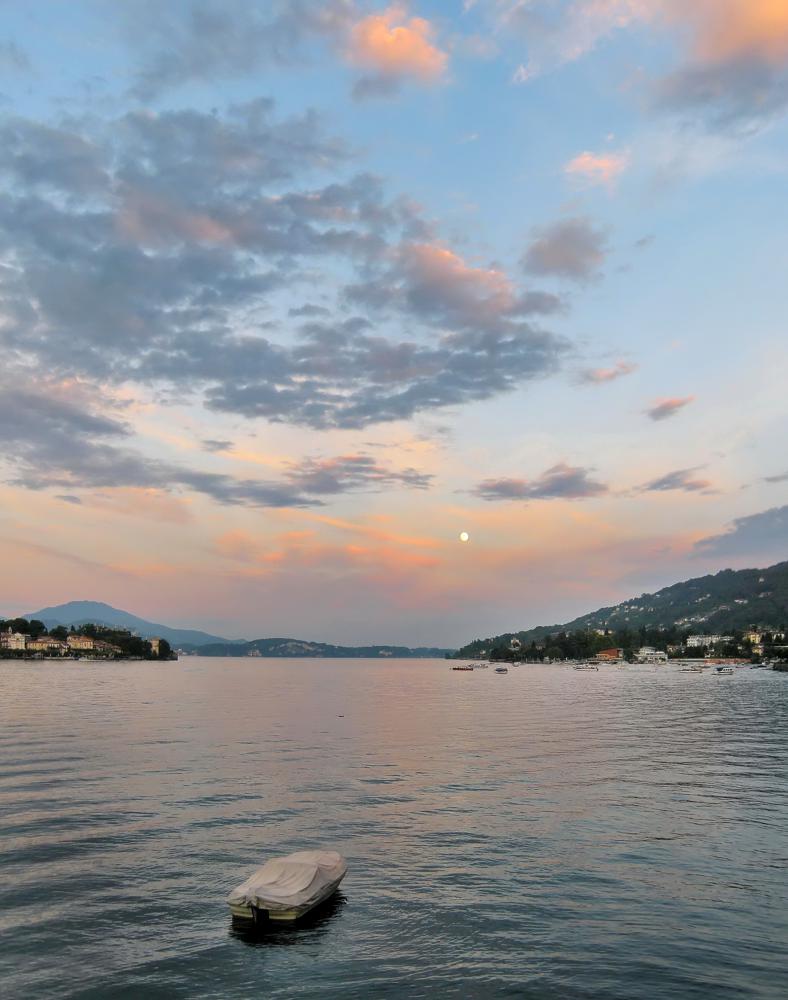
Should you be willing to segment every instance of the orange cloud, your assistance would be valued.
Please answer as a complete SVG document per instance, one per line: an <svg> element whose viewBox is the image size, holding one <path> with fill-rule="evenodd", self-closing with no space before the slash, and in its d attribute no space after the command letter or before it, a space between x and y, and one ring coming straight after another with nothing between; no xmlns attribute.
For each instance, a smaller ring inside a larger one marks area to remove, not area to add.
<svg viewBox="0 0 788 1000"><path fill-rule="evenodd" d="M779 65L788 60L788 3L784 0L693 0L692 4L681 0L661 0L659 5L671 21L690 24L694 31L694 48L696 57L705 63L720 63L746 58L754 58L772 65Z"/></svg>
<svg viewBox="0 0 788 1000"><path fill-rule="evenodd" d="M589 151L584 151L567 163L564 169L565 173L571 177L580 178L592 184L602 184L610 186L626 171L630 163L630 158L628 152L618 153L596 154Z"/></svg>
<svg viewBox="0 0 788 1000"><path fill-rule="evenodd" d="M449 57L433 43L434 29L430 22L420 17L408 18L405 9L393 5L383 12L365 17L354 26L351 32L348 54L350 61L386 79L414 78L422 82L434 82L444 75Z"/></svg>
<svg viewBox="0 0 788 1000"><path fill-rule="evenodd" d="M514 287L506 274L498 269L477 268L467 264L461 257L445 247L435 244L408 244L402 251L403 263L409 274L417 295L438 299L447 305L465 310L470 309L491 318L511 310L515 306L516 298Z"/></svg>

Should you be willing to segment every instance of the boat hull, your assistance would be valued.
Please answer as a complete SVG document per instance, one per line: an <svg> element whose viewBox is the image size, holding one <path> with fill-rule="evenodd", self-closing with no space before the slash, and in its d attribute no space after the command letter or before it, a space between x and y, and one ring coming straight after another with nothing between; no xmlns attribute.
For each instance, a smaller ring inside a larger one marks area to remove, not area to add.
<svg viewBox="0 0 788 1000"><path fill-rule="evenodd" d="M260 907L237 903L228 903L233 920L252 921L256 923L269 921L291 923L305 916L328 899L335 893L344 877L344 872L340 877L325 887L324 891L317 898L299 906L284 907L279 903L271 902L266 905L266 900L260 899Z"/></svg>

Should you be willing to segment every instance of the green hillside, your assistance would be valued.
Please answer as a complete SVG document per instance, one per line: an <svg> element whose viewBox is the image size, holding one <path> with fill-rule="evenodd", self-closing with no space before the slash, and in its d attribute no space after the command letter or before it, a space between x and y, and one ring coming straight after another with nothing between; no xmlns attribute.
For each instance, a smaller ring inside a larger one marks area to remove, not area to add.
<svg viewBox="0 0 788 1000"><path fill-rule="evenodd" d="M565 623L512 632L471 642L458 651L457 657L472 657L509 643L513 637L519 639L524 647L533 643L542 644L552 635L563 632L593 632L604 629L619 634L626 631L661 630L672 633L687 632L713 634L744 630L752 625L776 628L788 625L788 562L782 562L766 569L724 570L718 573L675 584L652 594L647 593L614 606L600 609Z"/></svg>
<svg viewBox="0 0 788 1000"><path fill-rule="evenodd" d="M317 657L332 658L430 658L437 657L442 658L453 651L442 648L422 647L416 648L382 645L355 647L338 646L325 643L289 638L266 638L244 643L213 643L199 647L194 652L201 656L255 656L289 658Z"/></svg>

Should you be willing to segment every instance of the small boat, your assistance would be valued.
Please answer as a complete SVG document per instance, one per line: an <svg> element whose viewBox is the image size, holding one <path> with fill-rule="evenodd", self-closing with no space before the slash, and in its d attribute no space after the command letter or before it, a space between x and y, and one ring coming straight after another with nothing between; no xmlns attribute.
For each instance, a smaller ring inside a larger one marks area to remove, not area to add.
<svg viewBox="0 0 788 1000"><path fill-rule="evenodd" d="M457 671L473 671L475 667L468 665L463 666L452 666L450 670Z"/></svg>
<svg viewBox="0 0 788 1000"><path fill-rule="evenodd" d="M499 666L495 668L495 672L500 674L504 674L508 673L508 668L504 666Z"/></svg>
<svg viewBox="0 0 788 1000"><path fill-rule="evenodd" d="M573 670L599 671L599 667L595 664L583 663L581 664L573 664Z"/></svg>
<svg viewBox="0 0 788 1000"><path fill-rule="evenodd" d="M478 663L477 665L476 663L474 669L488 669L490 664L486 663Z"/></svg>
<svg viewBox="0 0 788 1000"><path fill-rule="evenodd" d="M732 675L736 672L733 666L717 666L714 673L718 676L725 675Z"/></svg>
<svg viewBox="0 0 788 1000"><path fill-rule="evenodd" d="M295 921L316 907L334 893L347 872L347 861L336 851L300 851L284 857L270 859L228 895L227 900L233 918L263 922L267 920L278 921Z"/></svg>

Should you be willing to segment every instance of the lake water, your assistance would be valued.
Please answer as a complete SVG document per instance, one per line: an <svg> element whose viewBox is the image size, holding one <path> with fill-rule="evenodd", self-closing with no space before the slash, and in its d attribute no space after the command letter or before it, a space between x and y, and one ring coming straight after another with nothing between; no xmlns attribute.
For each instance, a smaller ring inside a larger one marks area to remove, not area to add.
<svg viewBox="0 0 788 1000"><path fill-rule="evenodd" d="M555 1000L781 998L788 994L788 675L742 669L732 677L608 667L595 674L535 665L457 674L443 661L347 661L184 658L176 664L0 663L0 987L3 997L338 997L514 997ZM281 929L256 939L232 930L223 897L270 855L324 845L339 848L351 865L340 896L302 929Z"/></svg>

